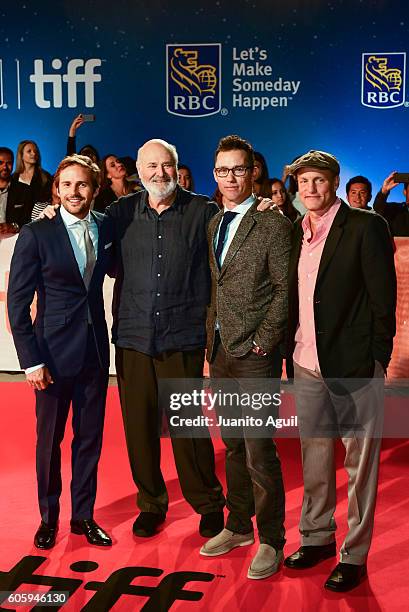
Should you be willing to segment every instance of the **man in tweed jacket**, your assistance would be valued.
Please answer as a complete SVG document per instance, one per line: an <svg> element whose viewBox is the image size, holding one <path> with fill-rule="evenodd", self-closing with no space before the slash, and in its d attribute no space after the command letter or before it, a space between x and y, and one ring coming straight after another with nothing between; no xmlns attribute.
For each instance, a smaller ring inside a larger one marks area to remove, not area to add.
<svg viewBox="0 0 409 612"><path fill-rule="evenodd" d="M207 347L211 378L237 380L237 389L247 392L260 392L267 382L254 379L280 378L281 372L281 361L278 350L286 325L288 259L290 249L291 223L276 211L257 212L257 201L252 192L254 161L253 149L248 142L237 136L228 136L221 140L216 151L214 176L223 197L224 210L211 219L208 230L210 261L212 277L212 297L207 320L208 343ZM230 414L239 419L228 419L219 405L219 420L225 418L220 429L226 448L227 504L229 514L225 529L202 547L201 555L215 556L254 542L252 516L256 515L260 546L248 570L248 578L257 579L264 578L276 572L283 558L284 534L284 493L280 463L274 442L262 429L249 426L251 417L273 414L271 405L265 412L249 410L245 418L243 406L239 406Z"/></svg>

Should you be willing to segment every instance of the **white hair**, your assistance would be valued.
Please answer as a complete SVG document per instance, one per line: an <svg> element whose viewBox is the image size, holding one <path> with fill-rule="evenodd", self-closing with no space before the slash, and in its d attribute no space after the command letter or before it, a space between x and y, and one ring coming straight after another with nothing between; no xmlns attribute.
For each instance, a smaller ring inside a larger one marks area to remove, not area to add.
<svg viewBox="0 0 409 612"><path fill-rule="evenodd" d="M178 163L178 154L175 146L169 143L162 139L152 139L145 142L138 150L137 155L136 166L140 163L141 154L145 146L149 144L157 144L162 146L168 150L172 156L177 167Z"/></svg>

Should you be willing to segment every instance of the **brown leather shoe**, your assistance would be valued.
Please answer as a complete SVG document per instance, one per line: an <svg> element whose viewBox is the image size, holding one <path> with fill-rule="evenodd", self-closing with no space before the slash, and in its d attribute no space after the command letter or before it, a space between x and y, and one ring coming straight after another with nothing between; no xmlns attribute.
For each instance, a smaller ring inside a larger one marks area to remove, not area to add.
<svg viewBox="0 0 409 612"><path fill-rule="evenodd" d="M327 545L307 546L302 546L294 553L285 559L284 564L287 567L293 569L306 569L314 566L326 559L336 555L336 543L334 542Z"/></svg>

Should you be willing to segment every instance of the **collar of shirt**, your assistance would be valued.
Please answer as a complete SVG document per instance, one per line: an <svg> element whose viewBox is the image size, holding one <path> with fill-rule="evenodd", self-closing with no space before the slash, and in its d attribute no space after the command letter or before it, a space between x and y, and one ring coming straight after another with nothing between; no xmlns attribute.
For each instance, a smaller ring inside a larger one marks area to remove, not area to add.
<svg viewBox="0 0 409 612"><path fill-rule="evenodd" d="M249 210L256 200L255 194L251 194L244 202L235 206L231 211L232 212L237 213L236 217L232 220L227 228L222 253L220 259L221 265L223 263L229 248L244 216ZM221 223L220 222L214 237L214 247L216 250ZM230 209L224 208L224 212L230 211Z"/></svg>
<svg viewBox="0 0 409 612"><path fill-rule="evenodd" d="M82 220L87 220L90 224L93 220L93 218L90 210L88 213L84 218L85 219L80 219L70 213L61 205L60 208L61 216L64 223L66 227L69 227Z"/></svg>
<svg viewBox="0 0 409 612"><path fill-rule="evenodd" d="M254 203L256 200L256 196L252 193L249 197L240 204L236 205L234 208L230 209L224 207L224 212L229 211L234 212L240 215L244 215Z"/></svg>
<svg viewBox="0 0 409 612"><path fill-rule="evenodd" d="M73 251L76 260L81 274L83 276L86 264L86 249L84 241L84 233L82 227L78 222L82 220L68 212L62 205L60 209L63 222L66 228ZM89 222L88 230L94 249L96 256L98 252L98 242L99 236L98 225L89 210L89 212L84 219Z"/></svg>
<svg viewBox="0 0 409 612"><path fill-rule="evenodd" d="M319 239L328 232L332 225L334 219L339 209L341 204L341 200L337 197L334 204L329 208L327 212L318 219L315 224L315 230L313 238L311 229L309 212L306 213L302 221L302 227L304 235L304 239L308 241L314 240L314 242Z"/></svg>
<svg viewBox="0 0 409 612"><path fill-rule="evenodd" d="M166 209L161 214L170 210L181 211L180 200L181 192L182 194L181 190L178 185L176 188L176 195L174 200L170 206ZM142 210L144 209L150 212L158 213L150 206L149 201L149 195L146 189L142 194L141 201L140 200Z"/></svg>
<svg viewBox="0 0 409 612"><path fill-rule="evenodd" d="M0 188L0 193L3 194L7 192L8 192L8 191L10 187L10 182L9 182L6 187L2 188Z"/></svg>

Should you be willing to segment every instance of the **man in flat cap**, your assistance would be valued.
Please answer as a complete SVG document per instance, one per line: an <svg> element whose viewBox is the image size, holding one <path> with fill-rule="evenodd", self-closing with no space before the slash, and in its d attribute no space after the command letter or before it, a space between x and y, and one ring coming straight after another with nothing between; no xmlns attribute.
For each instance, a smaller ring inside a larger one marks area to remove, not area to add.
<svg viewBox="0 0 409 612"><path fill-rule="evenodd" d="M340 561L325 583L325 588L337 591L346 591L356 586L366 574L366 560L372 536L382 430L382 395L384 374L391 356L395 327L396 279L391 239L386 222L379 215L363 210L351 208L337 197L340 167L336 158L329 153L313 150L296 159L286 170L297 179L299 196L307 211L303 218L296 221L289 271L289 356L293 356L296 405L300 429L304 485L304 496L300 523L301 547L284 561L287 568L302 569L314 566L322 560L336 555L334 511L336 502L335 439L341 437L345 450L345 465L348 475L348 532L340 550Z"/></svg>

